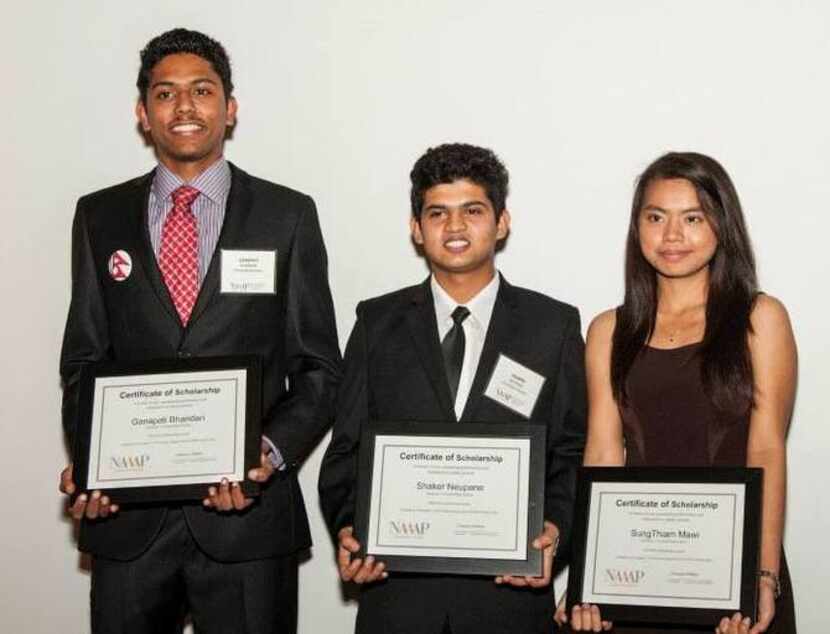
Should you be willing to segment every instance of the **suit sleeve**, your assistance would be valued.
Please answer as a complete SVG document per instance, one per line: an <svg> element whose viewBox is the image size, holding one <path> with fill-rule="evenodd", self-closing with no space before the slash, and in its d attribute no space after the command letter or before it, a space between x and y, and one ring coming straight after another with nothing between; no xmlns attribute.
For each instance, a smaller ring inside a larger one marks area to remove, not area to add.
<svg viewBox="0 0 830 634"><path fill-rule="evenodd" d="M287 300L284 335L285 339L285 365L288 382L287 396L270 412L266 411L263 432L278 448L288 468L294 468L308 454L331 423L334 411L335 392L341 376L341 358L338 344L334 311L327 275L327 258L314 203L306 196L304 208L300 215L288 260Z"/></svg>
<svg viewBox="0 0 830 634"><path fill-rule="evenodd" d="M60 370L63 386L62 419L70 450L74 450L74 439L78 413L79 383L82 369L85 365L111 357L111 350L106 309L100 280L96 271L83 199L78 202L73 224L72 239L72 284L71 299L61 351Z"/></svg>
<svg viewBox="0 0 830 634"><path fill-rule="evenodd" d="M587 393L584 364L584 344L581 334L579 314L574 309L569 317L559 357L560 363L556 377L552 418L548 436L548 454L546 488L545 518L557 525L560 531L560 553L558 560L564 563L567 558L571 529L576 486L576 472L582 461L586 435L587 405Z"/></svg>
<svg viewBox="0 0 830 634"><path fill-rule="evenodd" d="M330 443L324 455L318 481L319 497L324 516L331 533L335 535L344 526L353 525L355 512L359 446L362 427L369 417L368 376L368 355L365 319L360 304L357 309L358 317L346 347L344 379L338 391L337 414Z"/></svg>

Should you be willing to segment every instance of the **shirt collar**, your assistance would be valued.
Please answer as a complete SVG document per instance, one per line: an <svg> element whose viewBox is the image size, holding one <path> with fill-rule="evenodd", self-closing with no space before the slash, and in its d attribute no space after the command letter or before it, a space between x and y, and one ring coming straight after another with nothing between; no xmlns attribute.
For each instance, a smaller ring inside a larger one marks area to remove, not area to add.
<svg viewBox="0 0 830 634"><path fill-rule="evenodd" d="M494 308L500 284L500 275L497 271L492 280L471 299L463 305L469 309L472 317L477 325L483 327L488 325ZM444 323L451 318L452 313L459 304L442 288L433 274L430 281L435 307L438 325Z"/></svg>
<svg viewBox="0 0 830 634"><path fill-rule="evenodd" d="M193 180L187 183L163 164L159 162L154 177L152 187L153 195L159 200L167 200L176 189L185 184L192 186L214 203L221 204L230 189L231 183L231 171L227 161L222 156Z"/></svg>

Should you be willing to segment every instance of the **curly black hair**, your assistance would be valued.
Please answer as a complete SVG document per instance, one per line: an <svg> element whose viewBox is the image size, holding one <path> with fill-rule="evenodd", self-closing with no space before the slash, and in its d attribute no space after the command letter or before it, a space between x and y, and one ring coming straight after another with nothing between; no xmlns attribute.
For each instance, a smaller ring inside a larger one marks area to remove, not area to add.
<svg viewBox="0 0 830 634"><path fill-rule="evenodd" d="M168 31L152 39L140 53L141 64L136 83L142 102L147 103L147 93L153 68L165 57L173 54L188 53L196 55L208 61L221 80L226 100L231 97L233 90L230 61L224 48L219 42L200 32L181 28L177 28Z"/></svg>
<svg viewBox="0 0 830 634"><path fill-rule="evenodd" d="M439 184L451 183L457 180L466 179L484 188L498 219L505 208L508 193L509 175L507 169L494 152L489 149L463 143L449 143L430 148L417 160L410 174L411 185L411 212L416 219L420 219L425 193L429 188Z"/></svg>

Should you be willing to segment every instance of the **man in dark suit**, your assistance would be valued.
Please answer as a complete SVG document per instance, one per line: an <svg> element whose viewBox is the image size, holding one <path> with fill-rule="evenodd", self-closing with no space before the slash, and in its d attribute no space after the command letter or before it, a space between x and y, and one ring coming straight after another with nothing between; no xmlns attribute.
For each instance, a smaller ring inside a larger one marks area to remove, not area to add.
<svg viewBox="0 0 830 634"><path fill-rule="evenodd" d="M508 185L508 171L490 150L463 144L449 144L428 150L416 163L411 173L412 237L428 261L433 275L421 284L360 303L346 352L344 380L340 387L334 432L321 467L319 490L325 518L338 543L338 564L342 580L363 584L356 628L358 633L465 634L550 632L553 628L552 568L558 544L561 553L570 528L576 468L580 464L585 434L586 400L580 320L577 309L541 294L510 285L495 269L495 248L509 233L510 215L505 207ZM539 577L484 577L390 573L371 554L363 560L354 556L361 546L353 534L360 433L368 421L455 422L529 422L547 426L546 480L544 530L530 545L544 551L544 574ZM526 406L521 407L488 389L491 377L505 369L541 387L528 389Z"/></svg>
<svg viewBox="0 0 830 634"><path fill-rule="evenodd" d="M136 112L141 126L153 142L159 163L151 173L79 199L73 230L73 286L61 357L61 373L64 383L63 422L71 448L77 426L79 378L83 366L101 360L129 361L251 354L260 356L263 374L261 465L247 474L263 486L258 500L245 498L238 483L224 480L208 488L201 504L122 505L97 491L80 493L69 512L81 521L80 548L93 554L91 603L93 632L177 632L187 611L199 632L292 632L296 631L297 552L310 546L310 531L295 470L331 422L341 362L327 274L327 260L313 201L304 194L251 176L223 159L223 141L236 116L229 61L221 44L198 32L178 28L153 39L141 53ZM242 253L276 264L252 284L224 269ZM62 475L62 491L76 493L70 466Z"/></svg>

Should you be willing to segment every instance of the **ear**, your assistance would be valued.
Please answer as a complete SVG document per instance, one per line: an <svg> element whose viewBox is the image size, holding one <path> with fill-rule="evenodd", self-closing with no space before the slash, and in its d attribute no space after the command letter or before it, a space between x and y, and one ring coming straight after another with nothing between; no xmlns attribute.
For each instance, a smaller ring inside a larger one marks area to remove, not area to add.
<svg viewBox="0 0 830 634"><path fill-rule="evenodd" d="M420 225L420 223L416 217L412 216L410 219L410 229L412 238L417 245L423 245L424 241L423 236Z"/></svg>
<svg viewBox="0 0 830 634"><path fill-rule="evenodd" d="M499 218L497 225L497 240L503 240L508 236L510 228L511 218L509 211L505 208L502 212Z"/></svg>
<svg viewBox="0 0 830 634"><path fill-rule="evenodd" d="M136 116L142 128L145 133L150 133L150 125L145 105L142 99L140 97L136 104L135 110Z"/></svg>
<svg viewBox="0 0 830 634"><path fill-rule="evenodd" d="M233 96L228 99L226 110L226 127L233 127L236 122L236 118L238 110L238 105L237 101Z"/></svg>

